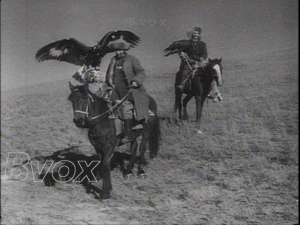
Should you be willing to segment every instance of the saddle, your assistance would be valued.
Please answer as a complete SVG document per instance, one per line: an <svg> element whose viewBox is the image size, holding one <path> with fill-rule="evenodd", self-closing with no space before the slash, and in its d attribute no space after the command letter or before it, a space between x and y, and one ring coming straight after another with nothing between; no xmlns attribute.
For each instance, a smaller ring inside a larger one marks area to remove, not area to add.
<svg viewBox="0 0 300 225"><path fill-rule="evenodd" d="M143 123L146 121L139 121L135 119L136 118L136 111L132 102L128 101L123 101L120 106L115 109L109 117L109 119L113 119L114 120L115 134L117 136L124 136L128 131L129 130L134 130L132 131L143 129ZM113 107L113 105L110 106Z"/></svg>

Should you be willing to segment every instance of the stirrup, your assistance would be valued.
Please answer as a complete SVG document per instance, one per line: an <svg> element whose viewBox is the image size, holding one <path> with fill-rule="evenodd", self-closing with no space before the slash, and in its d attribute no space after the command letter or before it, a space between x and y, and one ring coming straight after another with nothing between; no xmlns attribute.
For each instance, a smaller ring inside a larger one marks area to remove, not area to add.
<svg viewBox="0 0 300 225"><path fill-rule="evenodd" d="M179 85L176 87L182 91L183 90L185 86L182 84L180 85Z"/></svg>
<svg viewBox="0 0 300 225"><path fill-rule="evenodd" d="M148 108L148 112L149 116L155 116L154 112L149 109Z"/></svg>
<svg viewBox="0 0 300 225"><path fill-rule="evenodd" d="M141 124L139 124L137 125L133 127L132 126L132 130L136 130L143 129L143 125Z"/></svg>

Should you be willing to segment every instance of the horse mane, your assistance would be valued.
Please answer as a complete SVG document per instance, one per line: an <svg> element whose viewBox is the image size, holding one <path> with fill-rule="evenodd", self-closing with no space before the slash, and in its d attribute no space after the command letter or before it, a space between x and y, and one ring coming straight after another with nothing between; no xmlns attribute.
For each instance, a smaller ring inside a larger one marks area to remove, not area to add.
<svg viewBox="0 0 300 225"><path fill-rule="evenodd" d="M216 65L217 63L221 68L222 69L221 59L216 58L214 59L209 59L209 65L210 63L212 67Z"/></svg>
<svg viewBox="0 0 300 225"><path fill-rule="evenodd" d="M206 74L207 74L211 75L213 70L213 66L216 64L212 64L210 61L209 63L205 64L204 68L206 72Z"/></svg>
<svg viewBox="0 0 300 225"><path fill-rule="evenodd" d="M217 58L213 59L211 59L210 58L209 63L214 65L219 63L219 59Z"/></svg>
<svg viewBox="0 0 300 225"><path fill-rule="evenodd" d="M78 91L83 95L88 95L88 91L87 91L85 86L83 85L77 85L77 87L76 85L73 91L74 92L77 88L77 92Z"/></svg>

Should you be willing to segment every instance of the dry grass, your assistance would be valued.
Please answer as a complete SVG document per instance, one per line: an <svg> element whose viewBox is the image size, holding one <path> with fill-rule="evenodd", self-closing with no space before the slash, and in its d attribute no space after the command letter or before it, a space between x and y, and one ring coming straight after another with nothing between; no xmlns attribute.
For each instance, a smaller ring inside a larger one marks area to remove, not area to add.
<svg viewBox="0 0 300 225"><path fill-rule="evenodd" d="M147 179L123 179L119 170L112 171L113 192L111 200L102 202L87 194L82 186L74 184L58 184L54 187L45 187L43 183L35 183L30 176L24 182L9 182L2 180L2 219L4 224L281 224L292 224L298 221L298 52L283 51L259 55L255 58L229 62L223 59L225 83L221 90L225 100L224 104L215 104L211 102L205 105L202 126L205 132L200 135L195 134L195 124L191 122L180 125L161 120L162 140L160 154L146 166ZM1 176L5 173L8 152L25 152L31 156L50 154L71 145L81 145L83 151L94 152L87 139L86 131L82 131L73 125L71 105L66 101L69 93L67 81L21 90L17 93L9 92L2 93L2 127ZM173 93L173 74L167 74L159 78L149 76L145 84L149 93L157 100L161 116L175 117L172 108L174 100ZM194 100L191 100L189 109L190 115L194 118Z"/></svg>

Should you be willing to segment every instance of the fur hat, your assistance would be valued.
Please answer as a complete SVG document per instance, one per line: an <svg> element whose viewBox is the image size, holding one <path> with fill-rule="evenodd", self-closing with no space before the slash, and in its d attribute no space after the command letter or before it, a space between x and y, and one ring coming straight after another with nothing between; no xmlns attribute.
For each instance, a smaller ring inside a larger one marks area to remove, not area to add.
<svg viewBox="0 0 300 225"><path fill-rule="evenodd" d="M125 42L114 42L110 44L109 47L110 49L111 47L114 51L121 50L128 51L130 49L131 45L129 43Z"/></svg>
<svg viewBox="0 0 300 225"><path fill-rule="evenodd" d="M199 33L201 36L202 30L200 27L194 27L194 29L188 32L187 31L187 35L190 39L192 36L192 35L195 31Z"/></svg>

